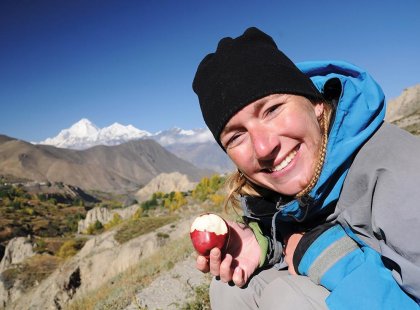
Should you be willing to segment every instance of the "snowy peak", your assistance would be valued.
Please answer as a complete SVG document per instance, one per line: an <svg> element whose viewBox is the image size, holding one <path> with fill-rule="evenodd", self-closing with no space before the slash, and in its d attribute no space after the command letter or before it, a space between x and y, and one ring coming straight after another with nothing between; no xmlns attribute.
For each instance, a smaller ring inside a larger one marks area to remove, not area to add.
<svg viewBox="0 0 420 310"><path fill-rule="evenodd" d="M85 149L97 145L116 145L133 140L148 138L153 139L163 146L169 146L175 144L186 144L214 142L212 135L208 129L185 130L180 128L174 128L153 134L144 130L138 129L131 125L125 126L119 123L115 123L107 127L99 128L87 119L83 118L69 128L63 130L55 137L39 142L39 144L44 144L51 145L62 148L81 149Z"/></svg>
<svg viewBox="0 0 420 310"><path fill-rule="evenodd" d="M72 136L83 137L91 136L92 137L98 134L100 129L87 119L85 118L84 118L74 124L68 129L63 130L62 132L65 132Z"/></svg>
<svg viewBox="0 0 420 310"><path fill-rule="evenodd" d="M51 145L62 148L81 149L85 149L97 145L116 145L131 140L143 138L152 135L148 132L137 129L131 125L125 126L118 123L115 123L110 126L101 129L85 118L84 118L71 126L70 128L62 130L56 137L46 139L38 144L44 144Z"/></svg>
<svg viewBox="0 0 420 310"><path fill-rule="evenodd" d="M151 134L146 131L140 130L131 125L125 126L118 123L115 123L111 125L100 130L99 135L99 141L118 140L124 140L129 141L127 140L137 139L150 136Z"/></svg>
<svg viewBox="0 0 420 310"><path fill-rule="evenodd" d="M71 148L80 149L84 145L92 145L97 139L100 129L92 123L87 119L84 118L79 121L71 126L70 128L61 130L57 136L53 138L48 138L45 140L40 142L40 144L53 145L62 148Z"/></svg>

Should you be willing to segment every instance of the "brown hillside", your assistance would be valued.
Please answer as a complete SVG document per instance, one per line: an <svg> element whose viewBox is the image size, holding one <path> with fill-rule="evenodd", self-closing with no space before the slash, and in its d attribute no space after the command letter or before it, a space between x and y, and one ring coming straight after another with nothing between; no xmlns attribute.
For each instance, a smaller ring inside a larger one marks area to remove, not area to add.
<svg viewBox="0 0 420 310"><path fill-rule="evenodd" d="M0 141L0 174L40 181L62 182L80 187L84 189L94 189L104 191L120 191L135 190L147 183L154 177L163 172L167 173L177 171L187 175L193 180L197 180L210 172L197 168L167 151L153 140L147 140L133 141L116 146L97 146L83 151L64 149L43 145L33 145L23 141L1 136Z"/></svg>

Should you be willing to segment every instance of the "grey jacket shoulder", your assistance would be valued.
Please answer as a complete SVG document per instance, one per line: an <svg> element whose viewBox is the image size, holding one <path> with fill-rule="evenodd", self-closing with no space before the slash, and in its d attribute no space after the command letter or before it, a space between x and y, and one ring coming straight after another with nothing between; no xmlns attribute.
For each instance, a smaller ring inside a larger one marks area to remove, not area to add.
<svg viewBox="0 0 420 310"><path fill-rule="evenodd" d="M357 154L346 177L340 197L337 204L336 211L332 217L336 219L345 226L349 226L363 241L382 254L385 264L393 270L394 277L405 290L420 300L420 138L413 135L391 124L384 123L378 130L365 144Z"/></svg>

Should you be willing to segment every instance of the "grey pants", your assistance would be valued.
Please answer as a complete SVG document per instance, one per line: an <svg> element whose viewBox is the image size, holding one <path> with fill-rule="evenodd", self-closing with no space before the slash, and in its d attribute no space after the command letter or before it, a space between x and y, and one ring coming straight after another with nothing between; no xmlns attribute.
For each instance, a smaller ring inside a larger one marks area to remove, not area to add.
<svg viewBox="0 0 420 310"><path fill-rule="evenodd" d="M309 278L302 276L293 276L289 274L287 270L279 270L273 268L264 270L253 276L246 287L242 288L237 287L213 278L210 288L210 296L211 306L213 310L223 310L262 309L266 310L277 309L291 309L296 310L317 309L328 309L324 299L330 294L324 287L314 284Z"/></svg>

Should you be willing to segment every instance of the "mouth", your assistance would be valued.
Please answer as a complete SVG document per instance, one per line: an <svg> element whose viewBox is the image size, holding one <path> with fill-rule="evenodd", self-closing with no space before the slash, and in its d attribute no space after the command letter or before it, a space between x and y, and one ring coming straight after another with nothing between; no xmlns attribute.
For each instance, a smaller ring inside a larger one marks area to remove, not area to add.
<svg viewBox="0 0 420 310"><path fill-rule="evenodd" d="M273 172L277 172L282 170L288 166L292 161L295 157L299 149L300 145L300 144L294 148L279 164L271 168L266 168L262 170L265 172L271 173Z"/></svg>

